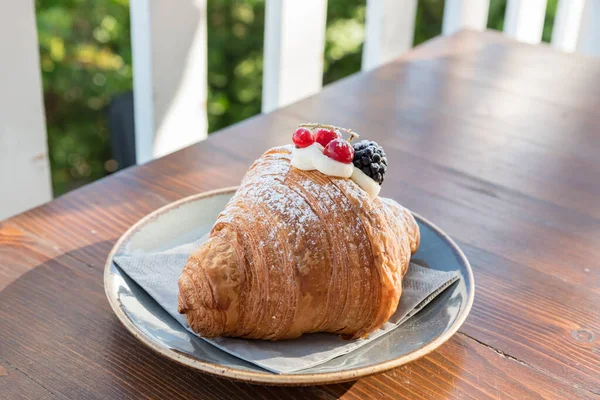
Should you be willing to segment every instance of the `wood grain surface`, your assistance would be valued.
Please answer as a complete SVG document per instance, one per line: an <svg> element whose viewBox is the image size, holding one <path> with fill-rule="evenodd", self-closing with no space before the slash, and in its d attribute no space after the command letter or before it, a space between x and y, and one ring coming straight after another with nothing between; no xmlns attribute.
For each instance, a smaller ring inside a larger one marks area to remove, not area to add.
<svg viewBox="0 0 600 400"><path fill-rule="evenodd" d="M366 74L355 75L325 88L320 94L270 114L257 116L213 135L208 140L148 164L129 169L65 195L45 205L0 223L0 398L81 399L293 398L514 399L590 399L600 397L600 126L600 61L556 52L547 47L519 44L494 33L461 32L451 37L439 38L415 49L401 59ZM133 223L155 209L187 195L237 184L251 163L267 148L289 142L296 123L318 121L349 127L385 146L390 166L382 192L436 223L460 244L473 266L477 288L472 314L458 334L432 354L403 367L354 382L319 387L279 388L228 382L189 370L157 355L135 340L113 315L104 294L102 279L104 262L114 242Z"/></svg>

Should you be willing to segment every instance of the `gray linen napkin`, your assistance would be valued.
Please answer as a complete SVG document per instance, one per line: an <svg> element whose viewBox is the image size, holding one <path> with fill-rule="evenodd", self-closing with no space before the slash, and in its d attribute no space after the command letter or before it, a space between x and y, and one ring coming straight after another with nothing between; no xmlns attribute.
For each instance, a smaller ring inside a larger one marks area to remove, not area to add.
<svg viewBox="0 0 600 400"><path fill-rule="evenodd" d="M351 341L340 339L337 335L324 333L307 334L297 339L276 342L230 338L201 338L222 350L237 357L275 373L292 373L324 363L334 358L348 353L370 342L394 329L420 310L434 298L459 278L458 271L440 271L421 267L411 263L403 281L403 289L399 305L396 312L382 328L370 334L368 338ZM208 236L204 236L199 240L158 253L146 253L138 251L128 254L121 254L114 257L114 262L132 279L139 285L188 331L195 335L190 329L185 317L177 312L178 298L178 279L189 256Z"/></svg>

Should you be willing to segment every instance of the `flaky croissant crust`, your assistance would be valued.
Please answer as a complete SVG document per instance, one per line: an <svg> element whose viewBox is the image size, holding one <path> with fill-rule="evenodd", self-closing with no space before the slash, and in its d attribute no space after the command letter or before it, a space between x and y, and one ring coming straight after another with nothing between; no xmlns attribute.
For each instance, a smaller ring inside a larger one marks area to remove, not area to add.
<svg viewBox="0 0 600 400"><path fill-rule="evenodd" d="M254 163L244 178L240 187L218 218L207 241L191 254L179 280L179 312L185 314L192 329L204 337L226 336L272 340L295 338L307 332L332 332L351 338L362 337L382 326L396 310L402 290L401 280L407 270L411 254L417 250L419 243L419 229L411 213L392 200L380 198L372 199L351 180L326 176L316 171L302 171L290 166L291 146L270 149Z"/></svg>

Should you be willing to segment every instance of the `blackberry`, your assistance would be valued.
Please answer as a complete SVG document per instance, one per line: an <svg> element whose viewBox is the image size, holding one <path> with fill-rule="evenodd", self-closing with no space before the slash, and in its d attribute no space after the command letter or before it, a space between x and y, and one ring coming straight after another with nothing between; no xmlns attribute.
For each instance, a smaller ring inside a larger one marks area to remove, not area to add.
<svg viewBox="0 0 600 400"><path fill-rule="evenodd" d="M383 148L373 141L363 140L353 145L354 151L354 155L353 162L354 166L360 169L380 185L383 183L385 174L387 170L387 158Z"/></svg>

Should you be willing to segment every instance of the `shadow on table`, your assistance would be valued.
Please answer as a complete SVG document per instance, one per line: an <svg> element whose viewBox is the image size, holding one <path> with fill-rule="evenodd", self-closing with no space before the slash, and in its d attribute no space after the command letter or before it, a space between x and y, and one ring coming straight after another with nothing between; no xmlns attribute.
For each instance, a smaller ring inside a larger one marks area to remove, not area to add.
<svg viewBox="0 0 600 400"><path fill-rule="evenodd" d="M8 346L2 346L2 358L32 378L22 383L40 382L49 391L70 398L163 398L176 399L199 398L289 398L317 399L340 397L355 384L351 382L321 387L272 387L253 385L211 377L176 363L155 353L133 337L121 324L110 308L103 287L104 261L91 265L81 262L79 254L91 254L91 248L110 248L110 240L87 246L46 261L25 273L0 292L0 331Z"/></svg>

